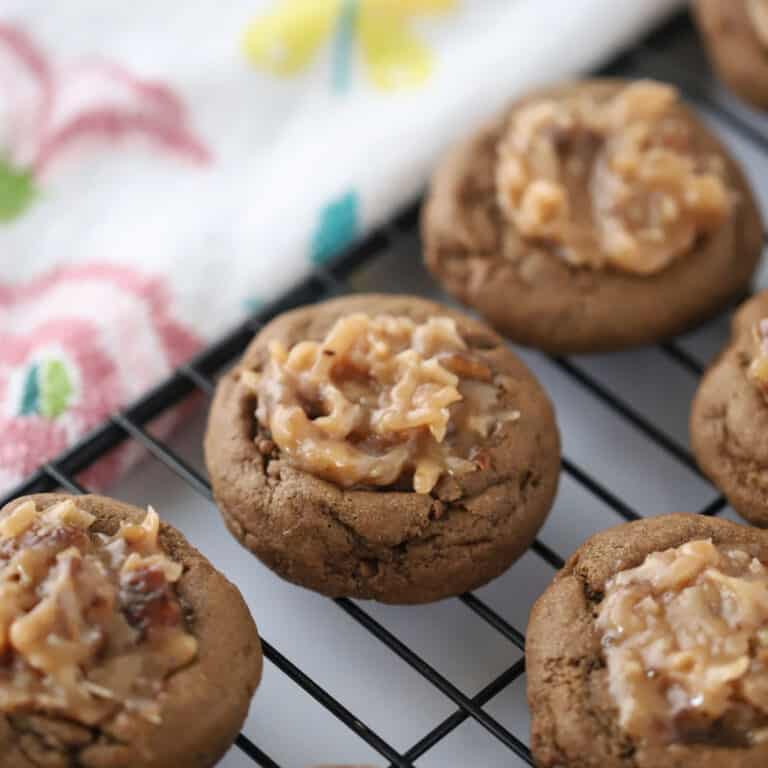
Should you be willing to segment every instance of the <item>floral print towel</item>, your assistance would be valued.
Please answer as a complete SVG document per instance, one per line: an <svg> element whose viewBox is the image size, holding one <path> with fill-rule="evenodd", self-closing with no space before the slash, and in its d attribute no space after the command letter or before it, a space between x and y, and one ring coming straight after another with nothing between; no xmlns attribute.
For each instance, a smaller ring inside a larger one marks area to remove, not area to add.
<svg viewBox="0 0 768 768"><path fill-rule="evenodd" d="M493 112L520 89L594 66L679 4L679 0L650 0L618 6L611 0L260 0L104 3L87 0L0 0L0 431L0 488L9 488L119 408L130 402L249 310L281 292L417 194L439 150ZM104 486L131 461L124 451L101 464L93 481Z"/></svg>

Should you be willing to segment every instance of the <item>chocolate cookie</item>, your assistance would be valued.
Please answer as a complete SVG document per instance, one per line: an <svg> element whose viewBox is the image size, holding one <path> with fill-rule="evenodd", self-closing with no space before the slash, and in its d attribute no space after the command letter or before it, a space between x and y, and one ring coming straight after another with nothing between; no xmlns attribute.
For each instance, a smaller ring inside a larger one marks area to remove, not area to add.
<svg viewBox="0 0 768 768"><path fill-rule="evenodd" d="M690 423L691 443L697 460L702 470L723 493L736 511L755 525L768 526L768 381L768 343L764 340L768 334L768 291L764 291L744 303L733 317L730 341L702 379L693 403Z"/></svg>
<svg viewBox="0 0 768 768"><path fill-rule="evenodd" d="M649 81L592 80L540 90L514 103L503 117L491 122L451 151L434 176L422 216L422 231L427 267L450 293L482 313L492 325L515 340L557 354L608 350L650 342L684 331L718 309L747 285L760 255L762 224L747 181L724 147L682 102L672 87Z"/></svg>
<svg viewBox="0 0 768 768"><path fill-rule="evenodd" d="M288 580L331 596L352 596L396 603L423 603L474 589L503 572L529 545L551 506L559 471L559 439L551 404L535 379L498 336L481 323L440 305L413 296L370 295L350 296L286 313L269 323L252 342L239 365L219 383L210 416L204 449L215 496L230 531L267 565Z"/></svg>
<svg viewBox="0 0 768 768"><path fill-rule="evenodd" d="M257 631L239 592L170 526L161 522L151 507L147 512L104 497L42 494L17 499L0 510L0 764L5 768L168 768L171 764L193 768L211 768L229 748L245 718L261 674L262 658Z"/></svg>
<svg viewBox="0 0 768 768"><path fill-rule="evenodd" d="M528 698L531 712L531 748L538 767L543 768L757 768L768 765L768 596L768 533L706 516L675 514L637 521L598 533L581 546L535 604L528 627L526 645Z"/></svg>
<svg viewBox="0 0 768 768"><path fill-rule="evenodd" d="M768 9L762 0L698 0L693 5L694 12L703 40L711 61L719 76L737 95L761 108L768 108Z"/></svg>

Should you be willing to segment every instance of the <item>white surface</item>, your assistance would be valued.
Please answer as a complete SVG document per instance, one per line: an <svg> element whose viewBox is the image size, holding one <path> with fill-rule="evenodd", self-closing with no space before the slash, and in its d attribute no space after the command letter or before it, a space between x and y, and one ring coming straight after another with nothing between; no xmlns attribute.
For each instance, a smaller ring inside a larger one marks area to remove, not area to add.
<svg viewBox="0 0 768 768"><path fill-rule="evenodd" d="M226 531L214 507L204 501L155 461L142 464L113 494L139 504L152 503L241 588L265 637L397 749L405 751L456 708L448 700L339 610L333 603L278 579L241 548ZM555 400L567 457L590 472L639 512L646 514L699 509L716 496L714 489L595 399L537 352L522 352ZM244 732L284 768L341 762L385 765L382 759L268 662ZM365 605L368 611L469 696L473 695L520 657L512 646L459 602L454 600L416 609ZM576 362L683 446L687 446L687 417L696 380L655 348L612 355L581 358ZM565 557L590 533L619 522L616 515L564 474L556 504L539 538ZM508 768L524 764L470 719L416 763L424 768ZM477 593L517 628L524 630L530 606L552 577L552 570L536 555L528 553L502 577ZM414 243L364 267L353 279L355 289L403 289L438 296L420 266ZM486 710L527 743L528 720L523 677L491 702ZM682 339L685 348L704 362L712 357L726 338L727 321L722 317ZM743 159L763 202L768 202L768 184L759 172L765 160L740 140L725 133L737 155ZM199 449L203 414L171 443L198 468L202 466ZM244 768L253 764L234 748L221 764L227 768Z"/></svg>
<svg viewBox="0 0 768 768"><path fill-rule="evenodd" d="M36 182L44 191L22 216L0 228L0 248L17 256L10 269L0 260L0 276L15 281L30 279L56 266L108 261L164 274L172 291L174 314L203 338L212 339L241 317L245 301L272 299L310 271L312 243L328 204L355 195L359 234L385 219L423 186L435 157L447 143L495 111L503 100L532 86L590 69L611 56L681 4L683 0L649 0L617 4L612 0L458 0L442 13L405 12L405 28L434 52L434 72L420 87L393 91L376 90L364 75L360 40L353 39L348 89L332 88L334 25L318 46L306 70L288 78L271 75L247 60L242 40L252 22L282 8L285 25L275 39L276 50L290 37L287 18L311 27L312 13L338 18L338 0L236 0L187 3L136 0L124 5L93 0L0 0L0 16L27 30L55 73L54 124L89 107L115 106L159 119L149 104L108 76L91 74L87 89L70 73L94 57L108 57L135 76L168 85L185 105L185 118L172 123L207 148L211 160L203 164L139 141L97 142L82 154L67 151ZM4 138L5 111L36 127L34 106L47 98L41 84L27 77L27 68L19 58L4 56L0 45L0 81L23 86L17 103L17 88L0 89L0 146L13 162L26 169L30 161L30 133ZM109 319L109 303L99 305ZM588 37L589 45L571 44Z"/></svg>

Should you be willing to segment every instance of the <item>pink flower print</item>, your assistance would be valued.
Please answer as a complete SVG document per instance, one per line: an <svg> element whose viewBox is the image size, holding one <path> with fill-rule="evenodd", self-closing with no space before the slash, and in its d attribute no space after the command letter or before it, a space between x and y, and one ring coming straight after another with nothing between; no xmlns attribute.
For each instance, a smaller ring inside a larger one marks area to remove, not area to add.
<svg viewBox="0 0 768 768"><path fill-rule="evenodd" d="M91 323L73 318L62 318L40 324L32 333L23 336L0 331L0 347L2 358L0 365L0 389L3 411L0 415L0 428L4 437L0 449L0 482L15 482L31 472L42 462L61 452L70 442L118 405L119 388L115 379L115 367L108 354L100 346L98 328ZM51 371L59 371L59 378L64 384L59 393L46 381Z"/></svg>
<svg viewBox="0 0 768 768"><path fill-rule="evenodd" d="M202 341L177 321L171 313L171 296L165 280L106 263L56 269L25 285L0 285L0 432L5 437L0 444L0 489L14 485L161 379L200 348ZM88 480L104 488L137 455L121 450L95 466ZM167 418L162 425L168 430L173 424Z"/></svg>
<svg viewBox="0 0 768 768"><path fill-rule="evenodd" d="M118 65L99 58L84 59L65 66L53 62L36 46L25 32L13 26L0 24L0 125L5 127L4 135L0 135L0 222L11 220L18 216L33 202L44 174L49 173L55 159L84 141L98 140L112 145L123 137L134 136L144 137L157 146L199 165L210 161L209 150L190 130L183 104L167 86L137 78Z"/></svg>

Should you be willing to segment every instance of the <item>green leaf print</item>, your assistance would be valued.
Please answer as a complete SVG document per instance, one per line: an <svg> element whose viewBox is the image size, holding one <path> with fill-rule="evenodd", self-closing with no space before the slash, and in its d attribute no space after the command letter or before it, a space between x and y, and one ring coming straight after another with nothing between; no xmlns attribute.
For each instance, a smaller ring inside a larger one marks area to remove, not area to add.
<svg viewBox="0 0 768 768"><path fill-rule="evenodd" d="M40 390L39 407L40 414L49 419L55 419L67 410L73 393L73 389L69 374L63 362L59 360L49 360L42 365L39 375L39 386Z"/></svg>
<svg viewBox="0 0 768 768"><path fill-rule="evenodd" d="M6 159L0 158L0 223L10 221L22 214L35 198L37 191L32 174L29 170L15 168Z"/></svg>

